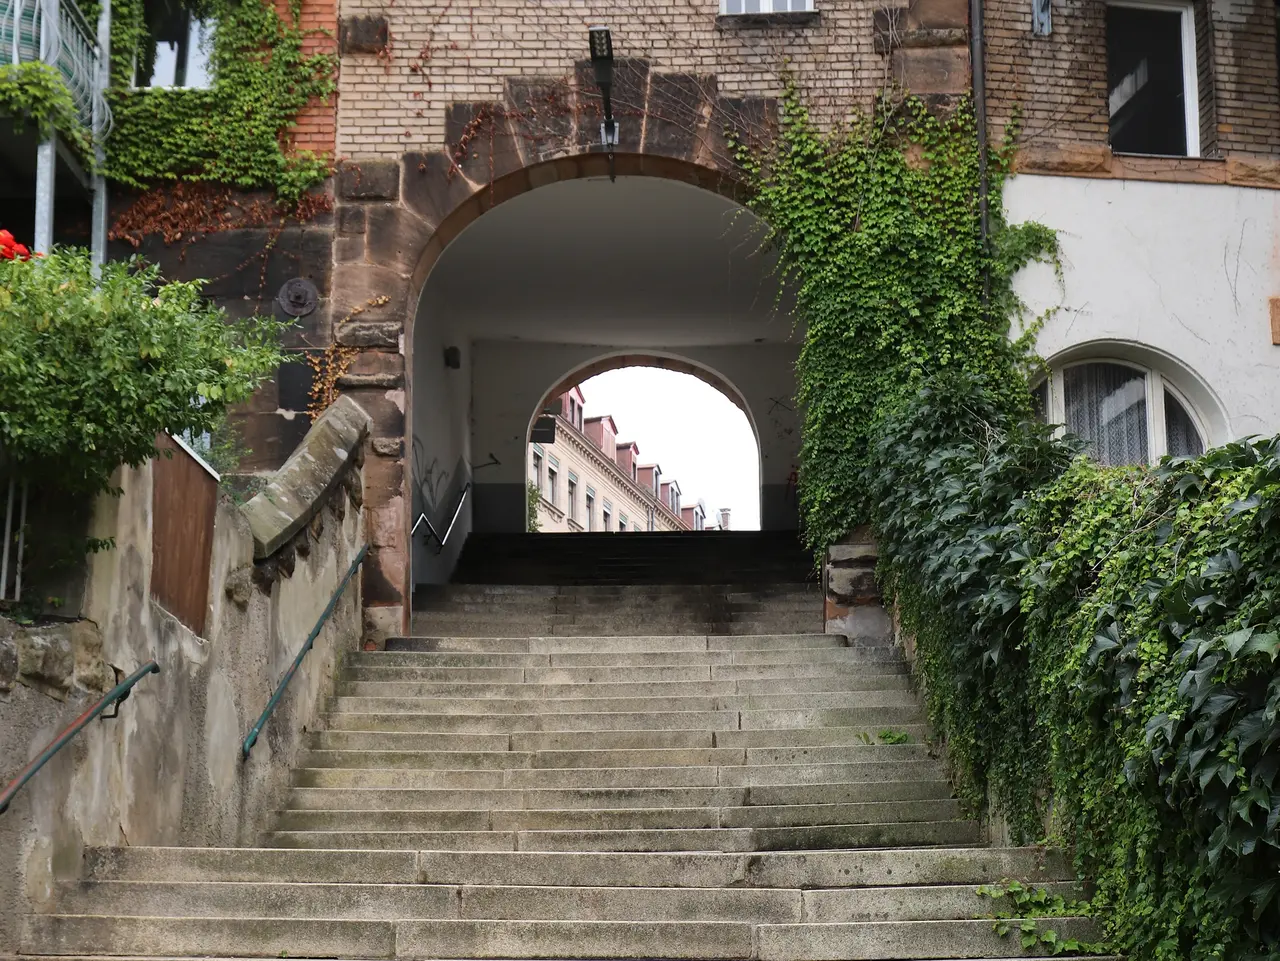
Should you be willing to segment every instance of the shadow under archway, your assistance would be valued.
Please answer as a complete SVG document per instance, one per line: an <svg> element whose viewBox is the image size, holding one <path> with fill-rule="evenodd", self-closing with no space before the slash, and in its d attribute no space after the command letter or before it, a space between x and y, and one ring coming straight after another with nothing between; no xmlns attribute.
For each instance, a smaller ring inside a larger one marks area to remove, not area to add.
<svg viewBox="0 0 1280 961"><path fill-rule="evenodd" d="M799 446L799 421L792 401L797 344L786 304L780 310L773 257L761 248L762 223L728 196L687 181L621 176L615 184L605 179L557 180L508 199L456 235L426 276L413 325L411 391L414 516L433 507L443 519L453 500L438 494L470 482L472 495L460 532L520 532L527 519L525 448L531 416L557 387L640 357L644 364L691 374L722 392L747 416L758 447L761 527L767 530L793 530L798 526L792 477ZM452 558L430 554L415 541L415 582L447 580Z"/></svg>

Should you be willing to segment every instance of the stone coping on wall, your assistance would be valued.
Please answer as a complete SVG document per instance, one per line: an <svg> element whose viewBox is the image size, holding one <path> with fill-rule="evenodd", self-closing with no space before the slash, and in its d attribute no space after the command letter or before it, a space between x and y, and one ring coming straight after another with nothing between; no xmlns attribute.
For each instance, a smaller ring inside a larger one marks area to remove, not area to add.
<svg viewBox="0 0 1280 961"><path fill-rule="evenodd" d="M311 519L341 482L350 465L361 460L363 442L370 430L371 418L357 402L343 394L314 422L299 445L262 491L244 506L254 541L255 559L267 558L289 542Z"/></svg>
<svg viewBox="0 0 1280 961"><path fill-rule="evenodd" d="M1280 161L1260 157L1229 155L1224 158L1168 157L1115 153L1109 146L1083 143L1063 143L1025 146L1018 149L1013 167L1015 173L1092 178L1195 184L1222 184L1247 187L1280 189Z"/></svg>

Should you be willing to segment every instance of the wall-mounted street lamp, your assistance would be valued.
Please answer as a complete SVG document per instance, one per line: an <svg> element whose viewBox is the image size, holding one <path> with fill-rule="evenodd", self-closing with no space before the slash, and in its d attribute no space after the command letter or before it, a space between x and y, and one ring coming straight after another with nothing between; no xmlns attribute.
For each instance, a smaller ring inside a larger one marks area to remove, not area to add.
<svg viewBox="0 0 1280 961"><path fill-rule="evenodd" d="M619 142L619 128L612 111L611 94L614 71L614 58L610 29L604 26L591 26L589 30L590 55L596 83L601 92L604 118L601 124L601 143L608 152L610 176L611 181L615 181L614 162L614 150Z"/></svg>

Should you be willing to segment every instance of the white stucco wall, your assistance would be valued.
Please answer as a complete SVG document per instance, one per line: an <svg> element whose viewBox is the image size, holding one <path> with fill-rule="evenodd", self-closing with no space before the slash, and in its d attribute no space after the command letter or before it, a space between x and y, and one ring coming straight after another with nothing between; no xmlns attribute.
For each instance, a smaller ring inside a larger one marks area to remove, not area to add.
<svg viewBox="0 0 1280 961"><path fill-rule="evenodd" d="M1039 354L1051 363L1093 356L1119 357L1155 366L1189 398L1203 421L1212 445L1250 434L1272 434L1280 431L1280 346L1271 345L1269 298L1280 295L1280 191L1236 187L1021 175L1008 182L1004 196L1009 222L1038 221L1059 231L1063 276L1060 284L1048 265L1034 265L1018 275L1016 289L1036 314L1057 306L1038 338Z"/></svg>
<svg viewBox="0 0 1280 961"><path fill-rule="evenodd" d="M471 457L469 417L472 363L470 339L455 333L447 312L431 299L424 296L416 317L412 341L412 411L408 441L412 478L411 525L423 511L443 536L463 485L470 480ZM467 499L446 548L437 554L437 544L426 537L424 527L412 538L412 560L415 583L434 583L446 580L471 529L471 501ZM459 348L461 366L455 370L444 365L444 350L449 347Z"/></svg>

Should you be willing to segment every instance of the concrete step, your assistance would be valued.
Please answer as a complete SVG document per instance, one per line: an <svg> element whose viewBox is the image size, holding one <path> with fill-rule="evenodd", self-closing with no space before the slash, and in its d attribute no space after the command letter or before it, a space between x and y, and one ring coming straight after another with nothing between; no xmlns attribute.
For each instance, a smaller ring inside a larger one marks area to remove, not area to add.
<svg viewBox="0 0 1280 961"><path fill-rule="evenodd" d="M819 676L759 679L690 679L687 674L680 680L609 681L599 680L562 683L534 682L449 682L383 678L372 680L342 679L338 693L344 696L506 698L518 700L527 698L550 699L593 697L727 696L753 694L830 693L887 690L905 691L910 689L908 676L900 674Z"/></svg>
<svg viewBox="0 0 1280 961"><path fill-rule="evenodd" d="M134 952L185 957L208 957L218 952L237 957L316 957L492 959L560 957L578 959L630 958L750 959L773 961L844 959L989 959L1033 956L1014 938L998 938L989 921L864 922L835 925L689 921L464 920L356 921L263 919L37 916L26 920L23 940L55 945L58 954L91 954L109 943L117 956ZM1065 935L1086 935L1094 929L1085 918L1056 920L1054 929Z"/></svg>
<svg viewBox="0 0 1280 961"><path fill-rule="evenodd" d="M660 635L608 635L542 636L529 632L482 636L472 635L421 635L387 638L386 651L449 652L485 652L547 654L581 653L624 654L649 651L680 652L767 650L788 651L847 647L848 643L843 635L820 633L800 633L794 632L711 636L704 632L692 631L686 634Z"/></svg>
<svg viewBox="0 0 1280 961"><path fill-rule="evenodd" d="M859 804L890 801L943 800L952 797L950 783L940 778L935 780L727 787L642 787L538 789L410 789L358 787L354 788L291 788L286 800L289 810L433 811L460 808L477 811L493 810L598 809L676 807L735 807L753 805Z"/></svg>
<svg viewBox="0 0 1280 961"><path fill-rule="evenodd" d="M343 671L342 680L352 682L431 682L449 684L579 684L599 682L622 683L647 683L705 681L727 681L756 682L780 680L883 680L891 682L909 676L905 661L886 662L819 664L800 663L749 665L678 664L641 667L596 666L575 668L531 667L434 667L392 666L349 666Z"/></svg>
<svg viewBox="0 0 1280 961"><path fill-rule="evenodd" d="M734 731L695 730L659 730L563 731L498 734L426 734L413 732L340 730L319 731L310 733L310 747L323 750L412 751L429 747L444 751L599 751L712 748L765 749L835 747L864 747L883 743L883 736L909 738L904 744L925 744L930 734L926 725L904 725L893 729L829 728Z"/></svg>
<svg viewBox="0 0 1280 961"><path fill-rule="evenodd" d="M924 720L921 708L911 705L802 711L762 710L723 710L648 712L563 712L536 714L467 714L394 712L390 713L331 712L324 717L324 726L329 730L431 732L470 734L489 734L560 731L611 731L666 730L748 731L822 728L856 728L866 731L896 730L922 725Z"/></svg>
<svg viewBox="0 0 1280 961"><path fill-rule="evenodd" d="M109 953L119 955L202 957L219 954L237 958L325 957L396 958L397 924L388 921L272 918L178 918L54 915L36 915L23 918L20 952L61 955Z"/></svg>
<svg viewBox="0 0 1280 961"><path fill-rule="evenodd" d="M115 882L61 882L56 890L62 914L150 917L283 917L352 920L447 919L674 920L745 921L755 923L844 923L854 921L959 920L985 917L993 904L972 885L906 886L832 889L514 886L508 885L192 882L119 881ZM1045 889L1068 898L1079 894L1073 882L1049 882Z"/></svg>
<svg viewBox="0 0 1280 961"><path fill-rule="evenodd" d="M1000 937L994 933L992 921L983 919L959 920L889 921L761 925L756 932L758 946L755 957L762 961L793 961L799 957L813 961L883 961L887 959L970 958L1013 958L1048 955L1048 950L1024 950L1018 936ZM1096 927L1089 918L1055 918L1045 920L1044 926L1065 937L1087 940L1096 938Z"/></svg>
<svg viewBox="0 0 1280 961"><path fill-rule="evenodd" d="M753 925L745 922L667 921L650 922L522 921L407 921L396 926L400 948L405 957L470 959L511 958L640 958L739 959L752 957Z"/></svg>
<svg viewBox="0 0 1280 961"><path fill-rule="evenodd" d="M686 806L604 808L452 810L290 810L279 813L275 828L280 831L438 831L605 830L643 830L685 828L790 827L832 824L893 823L913 821L941 821L961 818L958 801L940 800L878 802L855 804L746 806L742 807Z"/></svg>
<svg viewBox="0 0 1280 961"><path fill-rule="evenodd" d="M670 666L752 665L803 666L810 668L826 664L904 664L901 652L886 646L830 647L774 651L746 650L679 650L657 649L617 652L532 654L499 650L486 650L477 637L474 647L468 650L397 651L355 652L348 655L348 664L355 666L414 667L491 667L504 668L601 667L608 668Z"/></svg>
<svg viewBox="0 0 1280 961"><path fill-rule="evenodd" d="M634 749L586 751L403 751L370 749L348 750L312 750L305 759L308 767L401 769L420 770L501 770L531 768L602 768L779 765L823 763L853 763L871 761L920 761L929 759L928 749L921 745L895 745L849 746L819 748L712 748Z"/></svg>
<svg viewBox="0 0 1280 961"><path fill-rule="evenodd" d="M641 622L649 636L677 636L699 634L722 636L819 632L823 626L822 614L819 608L811 614L799 613L726 615L724 620L713 620L699 616L649 616L638 614L630 619L613 615L555 614L541 616L517 615L503 616L453 613L415 614L411 624L413 635L449 635L455 638L520 637L539 636L566 639L586 637L609 637L622 638L636 635Z"/></svg>
<svg viewBox="0 0 1280 961"><path fill-rule="evenodd" d="M650 612L715 619L720 616L739 613L820 614L823 603L822 595L804 593L788 596L753 598L748 595L717 594L704 596L659 593L620 595L576 595L533 597L494 596L490 597L451 597L415 605L414 616L426 619L439 614L498 615L607 615L634 621Z"/></svg>
<svg viewBox="0 0 1280 961"><path fill-rule="evenodd" d="M483 851L578 851L603 852L702 851L738 852L813 849L972 845L980 841L981 827L976 821L915 822L825 825L796 827L680 829L455 831L418 832L398 831L275 831L264 837L265 845L289 848L370 850L412 848L426 850Z"/></svg>
<svg viewBox="0 0 1280 961"><path fill-rule="evenodd" d="M280 917L364 920L433 919L531 919L591 920L789 922L802 920L802 891L781 889L480 886L383 884L204 883L132 882L72 882L59 885L60 904L70 909L62 913L165 917Z"/></svg>
<svg viewBox="0 0 1280 961"><path fill-rule="evenodd" d="M675 887L853 888L922 885L975 885L1007 877L1038 884L1073 879L1071 868L1062 853L1040 848L946 848L789 851L749 853L650 853L548 852L472 853L422 850L360 851L166 847L88 848L83 861L87 880L127 880L159 882L227 881L348 883L566 886Z"/></svg>
<svg viewBox="0 0 1280 961"><path fill-rule="evenodd" d="M914 707L917 703L914 694L907 690L893 691L868 690L862 691L825 693L769 694L612 697L516 698L490 697L457 697L335 696L328 699L327 709L332 712L387 714L392 713L470 715L516 714L525 715L619 712L626 713L658 713L714 711L780 711L828 708Z"/></svg>
<svg viewBox="0 0 1280 961"><path fill-rule="evenodd" d="M877 761L819 764L801 764L600 768L520 768L501 770L431 769L295 768L293 783L295 787L482 789L652 787L680 787L753 786L936 780L944 777L940 763L930 760Z"/></svg>

